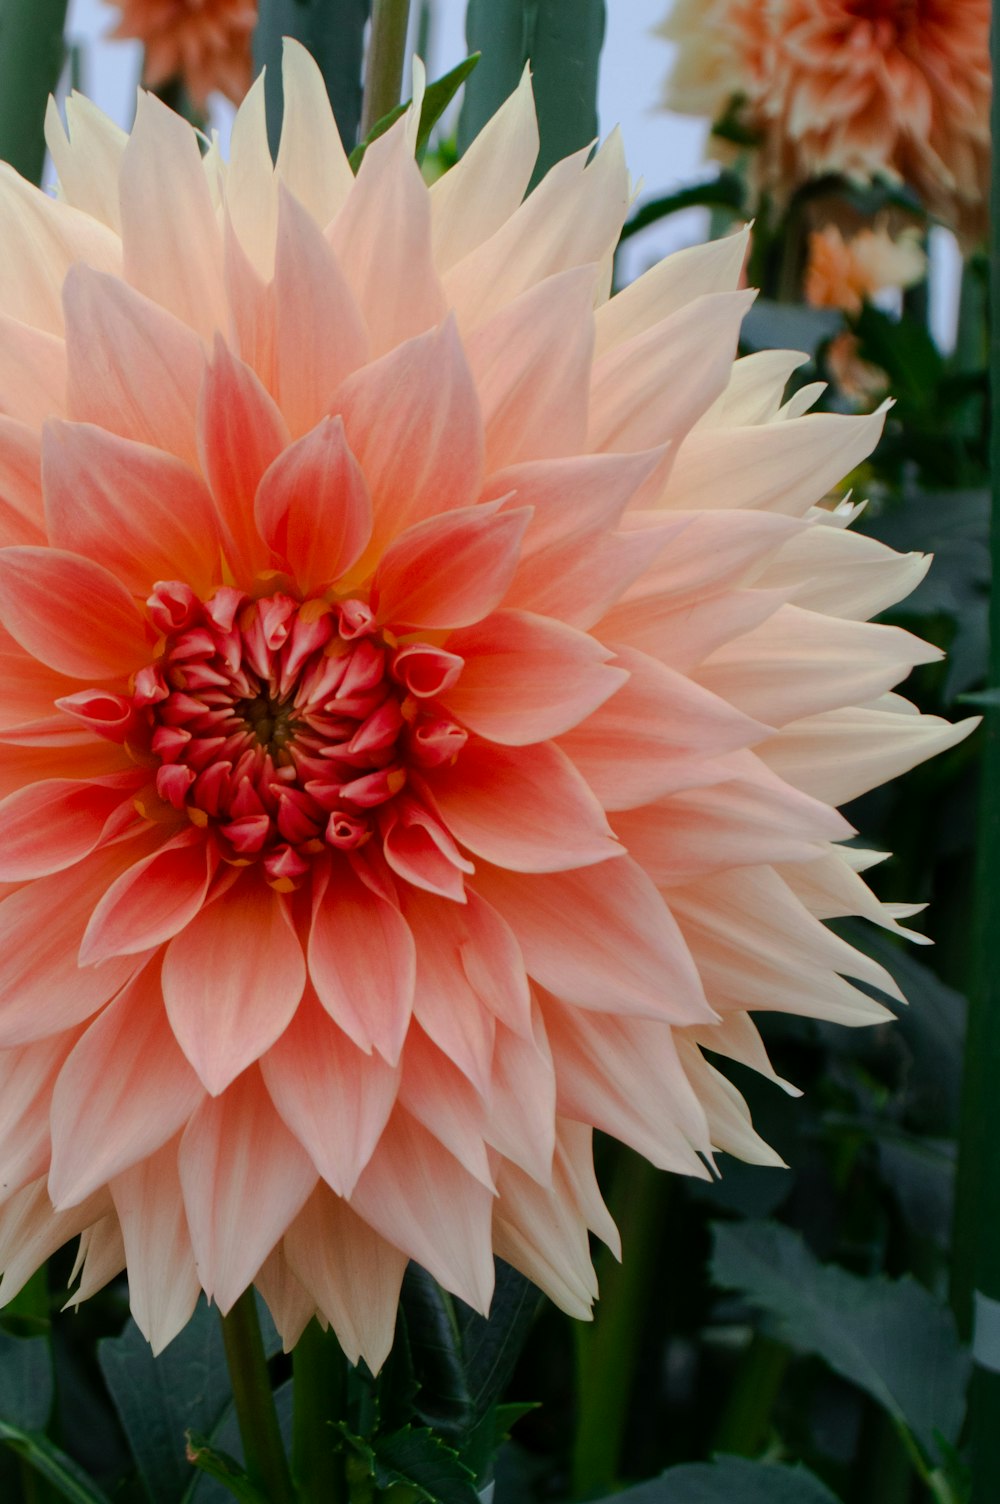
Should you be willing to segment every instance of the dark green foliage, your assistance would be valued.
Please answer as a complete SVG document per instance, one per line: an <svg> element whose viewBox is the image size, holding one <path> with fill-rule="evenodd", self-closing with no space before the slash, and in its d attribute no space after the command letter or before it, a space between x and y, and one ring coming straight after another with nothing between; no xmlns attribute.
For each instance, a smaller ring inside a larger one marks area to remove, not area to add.
<svg viewBox="0 0 1000 1504"><path fill-rule="evenodd" d="M556 161L590 144L597 137L596 88L605 23L605 0L468 0L466 35L469 50L483 53L483 62L466 88L458 134L459 148L462 152L518 84L526 64L530 62L539 124L540 149L533 182L537 182Z"/></svg>
<svg viewBox="0 0 1000 1504"><path fill-rule="evenodd" d="M350 153L357 140L361 106L364 28L369 16L371 0L260 0L258 22L254 35L254 61L257 69L267 66L267 123L272 154L277 154L282 114L281 53L282 38L289 35L307 47L322 70L344 147Z"/></svg>
<svg viewBox="0 0 1000 1504"><path fill-rule="evenodd" d="M23 176L36 183L40 182L45 155L43 124L48 96L55 90L65 59L64 31L68 0L4 0L0 7L0 158L12 164Z"/></svg>
<svg viewBox="0 0 1000 1504"><path fill-rule="evenodd" d="M614 1500L627 1504L837 1504L836 1497L808 1469L763 1462L752 1462L736 1457L719 1457L711 1463L686 1465L670 1469L658 1479L614 1495ZM596 1504L613 1504L610 1498Z"/></svg>
<svg viewBox="0 0 1000 1504"><path fill-rule="evenodd" d="M971 1364L959 1342L953 1316L947 1306L909 1276L895 1282L882 1277L862 1278L832 1264L820 1264L799 1235L775 1222L747 1222L740 1225L717 1224L714 1230L713 1278L720 1287L738 1289L753 1306L767 1315L765 1330L797 1351L818 1355L845 1379L863 1389L920 1443L928 1457L934 1454L936 1433L952 1444L957 1439L965 1411L965 1395Z"/></svg>

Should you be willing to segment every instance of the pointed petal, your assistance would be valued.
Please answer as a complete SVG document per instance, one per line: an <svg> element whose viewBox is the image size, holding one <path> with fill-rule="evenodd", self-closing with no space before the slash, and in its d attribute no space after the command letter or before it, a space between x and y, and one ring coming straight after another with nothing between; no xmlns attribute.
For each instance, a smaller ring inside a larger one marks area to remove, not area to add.
<svg viewBox="0 0 1000 1504"><path fill-rule="evenodd" d="M464 907L411 888L404 893L404 913L416 943L416 978L413 1014L436 1046L449 1057L483 1096L488 1091L495 1030L495 1015L485 995L480 993L482 967L466 966L466 958L481 947L488 915L477 926L468 924ZM507 987L511 990L524 988L523 971L518 954L508 946L497 957L498 969L512 974Z"/></svg>
<svg viewBox="0 0 1000 1504"><path fill-rule="evenodd" d="M306 984L305 960L283 898L254 876L249 876L197 913L167 946L163 966L163 998L175 1038L207 1090L215 1097L279 1038L293 1016Z"/></svg>
<svg viewBox="0 0 1000 1504"><path fill-rule="evenodd" d="M0 1307L8 1304L46 1260L61 1247L108 1213L108 1197L103 1190L80 1205L64 1212L55 1212L49 1199L44 1177L25 1186L0 1207L0 1269L4 1270L0 1284Z"/></svg>
<svg viewBox="0 0 1000 1504"><path fill-rule="evenodd" d="M67 369L65 343L60 337L29 326L5 314L0 314L0 413L33 428L40 427L46 417L65 412Z"/></svg>
<svg viewBox="0 0 1000 1504"><path fill-rule="evenodd" d="M644 867L658 887L668 887L736 866L768 864L783 861L812 863L827 841L848 839L854 829L837 812L780 782L756 776L728 780L703 789L691 790L619 815L613 823L628 851Z"/></svg>
<svg viewBox="0 0 1000 1504"><path fill-rule="evenodd" d="M118 957L99 967L79 967L76 954L96 899L117 876L128 858L119 847L98 853L65 872L40 879L6 897L0 905L0 1033L0 1046L14 1045L75 1026L96 1011L128 980L140 963L136 956Z"/></svg>
<svg viewBox="0 0 1000 1504"><path fill-rule="evenodd" d="M47 875L74 865L98 846L110 818L146 780L139 770L111 775L94 782L81 779L44 779L26 786L0 801L0 882L19 882Z"/></svg>
<svg viewBox="0 0 1000 1504"><path fill-rule="evenodd" d="M267 550L254 524L254 500L261 477L289 442L288 430L281 413L249 366L235 357L220 337L216 342L199 401L198 422L198 445L201 467L211 489L223 524L226 550L237 576L247 581L267 563Z"/></svg>
<svg viewBox="0 0 1000 1504"><path fill-rule="evenodd" d="M195 434L196 405L205 365L205 354L199 337L177 318L118 279L99 275L86 266L75 266L65 278L66 336L68 363L68 412L73 418L169 452L193 466L198 462Z"/></svg>
<svg viewBox="0 0 1000 1504"><path fill-rule="evenodd" d="M289 1229L283 1244L288 1262L334 1329L344 1353L352 1364L364 1359L373 1373L378 1373L393 1343L401 1284L408 1256L383 1239L344 1201L319 1185Z"/></svg>
<svg viewBox="0 0 1000 1504"><path fill-rule="evenodd" d="M324 418L313 430L279 454L260 480L255 507L258 530L274 554L288 563L300 589L307 594L340 578L362 554L372 532L371 502L363 474L346 441L341 418Z"/></svg>
<svg viewBox="0 0 1000 1504"><path fill-rule="evenodd" d="M52 1162L49 1174L49 1195L59 1209L79 1202L123 1170L154 1153L178 1132L195 1110L205 1093L174 1040L164 1012L158 967L148 965L98 1017L75 1046L58 1075L52 1101Z"/></svg>
<svg viewBox="0 0 1000 1504"><path fill-rule="evenodd" d="M594 267L578 267L550 278L520 296L479 327L467 341L466 348L479 395L486 429L487 471L525 461L579 453L585 447L593 340L593 309L596 275Z"/></svg>
<svg viewBox="0 0 1000 1504"><path fill-rule="evenodd" d="M494 1242L498 1255L526 1275L561 1309L579 1320L591 1320L591 1306L597 1295L597 1281L591 1261L587 1227L568 1189L563 1172L557 1167L551 1186L542 1187L515 1165L505 1164L498 1178L499 1194L494 1219Z"/></svg>
<svg viewBox="0 0 1000 1504"><path fill-rule="evenodd" d="M283 1245L279 1244L262 1264L255 1277L255 1287L264 1300L282 1340L283 1351L287 1353L292 1351L316 1312L316 1301L293 1272L283 1250Z"/></svg>
<svg viewBox="0 0 1000 1504"><path fill-rule="evenodd" d="M273 291L275 314L275 396L293 435L301 436L329 412L336 388L368 358L369 338L358 304L332 249L314 220L285 189L280 192Z"/></svg>
<svg viewBox="0 0 1000 1504"><path fill-rule="evenodd" d="M623 452L681 440L725 388L735 355L740 324L755 295L747 291L715 294L699 298L650 329L618 345L594 364L589 442L591 449Z"/></svg>
<svg viewBox="0 0 1000 1504"><path fill-rule="evenodd" d="M123 154L119 179L125 278L137 289L177 317L207 341L217 328L226 328L222 268L221 239L196 133L190 124L152 94L140 90L134 124Z"/></svg>
<svg viewBox="0 0 1000 1504"><path fill-rule="evenodd" d="M505 1027L498 1027L491 1071L491 1089L484 1134L488 1142L508 1160L512 1161L540 1184L551 1183L555 1135L556 1080L552 1058L541 1014L536 1003L532 1015L532 1032L527 1039Z"/></svg>
<svg viewBox="0 0 1000 1504"><path fill-rule="evenodd" d="M129 1284L130 1310L136 1323L157 1356L185 1326L193 1313L201 1289L183 1205L177 1166L178 1144L174 1139L155 1153L117 1176L110 1187L125 1246Z"/></svg>
<svg viewBox="0 0 1000 1504"><path fill-rule="evenodd" d="M377 356L440 322L448 310L431 258L430 209L428 195L406 137L406 123L404 119L369 146L346 201L329 228L328 237L366 319L371 337L373 355ZM393 226L393 233L386 234L386 226Z"/></svg>
<svg viewBox="0 0 1000 1504"><path fill-rule="evenodd" d="M538 742L566 733L612 696L627 679L624 672L607 664L611 652L586 634L553 620L522 611L500 610L448 638L448 649L466 660L459 682L441 697L441 703L469 728L491 741L515 746Z"/></svg>
<svg viewBox="0 0 1000 1504"><path fill-rule="evenodd" d="M407 1038L399 1096L399 1103L448 1150L470 1174L492 1191L494 1187L483 1131L485 1114L482 1097L450 1057L434 1045L418 1024L413 1024Z"/></svg>
<svg viewBox="0 0 1000 1504"><path fill-rule="evenodd" d="M415 960L413 938L399 911L364 885L346 863L331 863L328 881L318 888L308 949L309 976L325 1009L361 1050L370 1051L373 1045L390 1064L398 1060L412 1009Z"/></svg>
<svg viewBox="0 0 1000 1504"><path fill-rule="evenodd" d="M220 1096L207 1098L189 1123L181 1140L178 1163L188 1224L201 1285L226 1314L300 1210L318 1180L310 1159L275 1111L256 1070L250 1070Z"/></svg>
<svg viewBox="0 0 1000 1504"><path fill-rule="evenodd" d="M18 175L12 167L5 163L0 164L0 238L4 246L4 276L0 291L0 311L53 335L62 333L64 325L62 302L63 286L75 262L84 263L98 273L121 276L121 246L118 237L102 223L43 192Z"/></svg>
<svg viewBox="0 0 1000 1504"><path fill-rule="evenodd" d="M350 1195L382 1132L396 1099L400 1072L376 1053L364 1054L330 1019L315 998L307 995L283 1034L261 1060L261 1069L269 1094L283 1120L312 1158L319 1173L338 1195Z"/></svg>
<svg viewBox="0 0 1000 1504"><path fill-rule="evenodd" d="M371 492L375 518L375 540L380 547L416 522L471 505L477 499L482 478L484 437L477 393L454 322L449 318L437 329L409 341L350 376L334 397L332 411L342 416L349 442L362 467Z"/></svg>
<svg viewBox="0 0 1000 1504"><path fill-rule="evenodd" d="M65 1031L14 1048L0 1050L0 1201L4 1201L29 1182L47 1174L50 1157L50 1110L53 1085L60 1069L76 1038L76 1031Z"/></svg>
<svg viewBox="0 0 1000 1504"><path fill-rule="evenodd" d="M432 233L435 264L441 274L498 231L519 206L526 192L538 153L539 139L529 68L525 67L519 84L474 139L457 163L431 186Z"/></svg>
<svg viewBox="0 0 1000 1504"><path fill-rule="evenodd" d="M94 909L80 947L80 965L93 965L115 956L135 955L169 940L196 917L203 905L216 860L201 831L187 830L172 838L158 850L131 865L111 884Z"/></svg>
<svg viewBox="0 0 1000 1504"><path fill-rule="evenodd" d="M99 681L131 674L149 660L150 649L141 615L124 587L106 568L78 555L54 548L12 547L0 551L0 613L8 630L25 649L49 667L74 678Z"/></svg>
<svg viewBox="0 0 1000 1504"><path fill-rule="evenodd" d="M354 179L333 114L327 89L317 64L305 47L290 36L283 39L282 74L284 104L281 135L276 167L278 176L320 226L325 226L333 219L350 192Z"/></svg>
<svg viewBox="0 0 1000 1504"><path fill-rule="evenodd" d="M974 716L952 725L937 717L918 714L913 706L894 695L887 695L870 705L830 711L789 723L778 735L755 750L758 756L778 775L801 790L834 805L843 804L964 740L980 723Z"/></svg>
<svg viewBox="0 0 1000 1504"><path fill-rule="evenodd" d="M377 569L372 586L372 601L380 621L401 626L439 629L461 627L479 621L500 603L512 579L529 513L522 511L498 512L494 504L466 508L418 523L399 536L387 549Z"/></svg>
<svg viewBox="0 0 1000 1504"><path fill-rule="evenodd" d="M640 334L706 294L735 291L749 243L749 228L744 228L713 241L681 250L665 257L602 305L596 312L598 353L604 352Z"/></svg>
<svg viewBox="0 0 1000 1504"><path fill-rule="evenodd" d="M657 890L635 862L624 856L608 868L601 866L548 875L514 875L483 865L477 873L476 888L510 925L523 950L528 973L550 991L584 1009L635 1014L690 1025L711 1016L696 969L677 926Z"/></svg>
<svg viewBox="0 0 1000 1504"><path fill-rule="evenodd" d="M436 770L427 779L438 809L453 835L473 853L510 870L534 872L552 871L598 863L620 852L598 801L566 755L551 743L509 748L472 738L453 766Z"/></svg>
<svg viewBox="0 0 1000 1504"><path fill-rule="evenodd" d="M350 1205L375 1231L425 1268L443 1286L480 1312L488 1310L495 1279L490 1226L494 1196L405 1111L397 1107L369 1164L359 1180Z"/></svg>
<svg viewBox="0 0 1000 1504"><path fill-rule="evenodd" d="M709 760L765 738L768 729L687 678L644 654L628 648L618 648L615 662L630 674L624 686L592 715L561 738L560 744L607 810L635 808L665 794L688 787L693 769L699 782L713 781Z"/></svg>
<svg viewBox="0 0 1000 1504"><path fill-rule="evenodd" d="M217 580L219 532L211 497L199 476L171 455L86 424L50 422L43 435L42 472L49 537L52 546L82 554L113 572L132 593L145 598L156 580L183 579L204 595Z"/></svg>
<svg viewBox="0 0 1000 1504"><path fill-rule="evenodd" d="M871 452L881 435L885 414L881 411L862 417L826 413L809 415L785 422L726 429L723 443L718 432L710 428L690 434L676 456L660 505L688 510L753 508L801 516Z"/></svg>
<svg viewBox="0 0 1000 1504"><path fill-rule="evenodd" d="M659 1022L646 1019L594 1015L550 1001L543 1008L556 1069L558 1112L565 1117L589 1124L629 1145L659 1168L706 1179L710 1176L697 1154L710 1150L708 1127L703 1110L678 1058L674 1030Z"/></svg>
<svg viewBox="0 0 1000 1504"><path fill-rule="evenodd" d="M719 648L697 671L696 681L745 712L775 727L828 710L865 702L892 688L916 664L937 661L941 651L897 627L840 620L786 604L761 625Z"/></svg>
<svg viewBox="0 0 1000 1504"><path fill-rule="evenodd" d="M59 181L62 200L120 234L120 210L118 184L121 161L128 138L126 133L81 93L74 91L66 97L65 106L68 133L64 131L54 99L50 97L45 116L46 143Z"/></svg>
<svg viewBox="0 0 1000 1504"><path fill-rule="evenodd" d="M493 235L449 270L444 279L449 302L457 311L462 328L475 328L524 291L557 272L590 263L600 263L617 241L629 203L629 187L620 136L616 130L588 165L589 147L557 163L522 204Z"/></svg>

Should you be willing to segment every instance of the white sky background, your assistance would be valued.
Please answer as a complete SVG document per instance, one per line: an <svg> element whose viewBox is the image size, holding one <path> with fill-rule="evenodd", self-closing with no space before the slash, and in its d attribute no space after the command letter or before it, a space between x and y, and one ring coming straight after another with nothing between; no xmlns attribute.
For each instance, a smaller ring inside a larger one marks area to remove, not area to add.
<svg viewBox="0 0 1000 1504"><path fill-rule="evenodd" d="M602 137L617 123L622 127L627 160L634 180L642 180L642 197L664 194L706 175L703 153L708 123L668 113L657 106L673 50L670 44L651 34L671 0L607 0L607 31L601 66L598 107ZM131 123L141 58L139 44L106 40L115 20L116 10L98 0L70 0L67 30L69 40L82 48L82 87L101 108L125 127ZM679 214L637 236L628 246L622 269L627 281L667 252L704 238L708 215L697 209ZM957 296L957 253L948 232L934 231L931 284L932 325L939 342L949 346L953 337ZM457 64L466 53L464 34L465 0L435 0L428 64L429 77L435 78ZM223 99L214 117L226 138L232 110ZM413 0L414 15L420 6Z"/></svg>

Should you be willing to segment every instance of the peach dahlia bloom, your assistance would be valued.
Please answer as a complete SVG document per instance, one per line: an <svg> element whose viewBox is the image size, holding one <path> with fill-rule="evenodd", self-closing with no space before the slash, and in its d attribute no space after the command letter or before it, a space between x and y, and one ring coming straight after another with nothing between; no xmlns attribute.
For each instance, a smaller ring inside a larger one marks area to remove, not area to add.
<svg viewBox="0 0 1000 1504"><path fill-rule="evenodd" d="M180 77L195 104L204 109L210 93L218 90L238 105L249 89L253 74L251 42L257 18L257 0L115 0L122 14L113 36L139 40L144 48L143 83L153 89Z"/></svg>
<svg viewBox="0 0 1000 1504"><path fill-rule="evenodd" d="M664 101L672 108L717 119L733 94L744 97L740 118L761 134L761 146L753 168L762 186L785 196L806 180L833 172L864 182L880 176L910 184L931 211L969 237L981 234L988 190L990 69L988 48L990 0L757 0L714 0L711 9L682 0L663 31L678 43L678 54Z"/></svg>
<svg viewBox="0 0 1000 1504"><path fill-rule="evenodd" d="M837 225L829 224L810 233L804 284L805 299L811 306L836 308L855 315L860 313L864 302L883 290L909 288L925 278L927 267L926 256L919 242L919 231L905 229L894 241L884 224L862 229L846 238Z"/></svg>
<svg viewBox="0 0 1000 1504"><path fill-rule="evenodd" d="M255 1281L289 1345L317 1311L350 1354L377 1368L389 1349L401 1276L409 1258L477 1309L489 1306L496 1251L579 1317L596 1294L587 1229L618 1246L593 1175L592 1128L615 1135L664 1168L705 1177L718 1151L773 1165L739 1095L703 1050L772 1073L749 1010L784 1010L860 1025L888 1016L850 978L896 991L886 974L822 924L852 912L893 928L909 909L879 904L858 873L877 858L839 845L852 829L832 807L962 738L965 729L918 715L891 687L937 650L867 617L908 592L926 565L843 529L850 516L812 507L876 442L882 419L806 414L813 391L781 401L796 355L733 356L748 293L737 290L745 236L678 254L608 301L609 259L629 202L619 138L559 163L523 203L539 140L527 80L449 174L428 191L413 160L413 115L378 140L353 179L316 68L294 45L285 50L285 132L272 170L259 82L240 109L227 166L154 97L144 97L128 140L83 100L71 101L68 140L53 109L48 133L64 196L53 202L6 169L0 177L0 622L0 881L0 1298L8 1299L53 1249L82 1234L81 1299L126 1266L135 1320L158 1349L187 1321L200 1289L226 1310Z"/></svg>

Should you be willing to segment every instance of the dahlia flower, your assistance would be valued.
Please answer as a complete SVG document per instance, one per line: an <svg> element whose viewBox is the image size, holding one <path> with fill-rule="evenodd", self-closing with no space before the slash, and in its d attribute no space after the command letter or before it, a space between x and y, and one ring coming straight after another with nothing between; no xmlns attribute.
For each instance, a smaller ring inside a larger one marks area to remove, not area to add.
<svg viewBox="0 0 1000 1504"><path fill-rule="evenodd" d="M123 15L112 35L122 39L138 39L144 46L143 83L153 89L180 77L195 104L205 109L209 94L217 90L238 105L247 92L253 75L251 40L257 17L257 0L114 0Z"/></svg>
<svg viewBox="0 0 1000 1504"><path fill-rule="evenodd" d="M810 233L804 284L805 300L813 306L840 309L851 314L860 314L863 303L882 290L908 288L924 279L927 267L926 256L919 242L919 232L905 229L895 241L884 224L862 229L847 239L834 223Z"/></svg>
<svg viewBox="0 0 1000 1504"><path fill-rule="evenodd" d="M782 198L811 178L834 172L864 183L880 177L909 184L932 212L970 239L983 234L989 163L989 0L759 0L714 0L710 10L692 0L681 0L661 32L678 43L678 54L663 102L670 108L718 119L736 98L740 120L760 138L752 169L760 185Z"/></svg>
<svg viewBox="0 0 1000 1504"><path fill-rule="evenodd" d="M52 1250L82 1234L81 1299L126 1267L135 1321L159 1349L185 1324L201 1289L224 1310L254 1281L289 1346L317 1311L353 1359L383 1362L408 1258L477 1309L488 1307L497 1252L579 1317L595 1298L587 1230L618 1246L593 1174L592 1129L614 1134L664 1168L707 1178L719 1151L774 1165L739 1095L705 1052L772 1073L750 1010L783 1010L857 1025L889 1016L849 978L896 993L886 972L824 927L824 918L855 912L894 929L911 909L879 903L858 874L876 857L840 844L853 830L833 807L964 736L890 693L909 667L939 654L903 631L864 620L912 588L926 563L844 530L851 514L812 507L875 443L883 419L806 414L813 391L781 401L796 355L766 353L735 362L745 236L677 254L609 300L609 259L630 200L619 137L560 162L523 203L539 140L526 80L452 170L428 191L414 162L412 112L373 145L353 178L315 64L288 45L282 147L272 170L259 81L238 112L228 166L154 97L143 97L128 140L81 100L48 130L63 197L52 201L6 169L0 177L2 249L0 845L0 1264L5 1301Z"/></svg>

